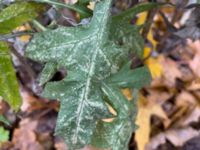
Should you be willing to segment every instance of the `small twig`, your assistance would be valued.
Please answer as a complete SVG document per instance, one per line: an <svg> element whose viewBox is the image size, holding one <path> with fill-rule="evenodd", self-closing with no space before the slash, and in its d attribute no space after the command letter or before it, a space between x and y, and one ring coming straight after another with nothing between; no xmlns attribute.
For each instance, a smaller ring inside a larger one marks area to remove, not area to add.
<svg viewBox="0 0 200 150"><path fill-rule="evenodd" d="M25 35L31 35L35 33L33 32L27 32L21 31L23 32L18 32L10 34L0 35L0 41L7 41L9 39L22 36Z"/></svg>
<svg viewBox="0 0 200 150"><path fill-rule="evenodd" d="M150 10L147 17L147 22L144 27L142 34L142 35L144 38L145 39L146 39L149 32L151 28L151 26L154 20L154 17L157 13L159 9L157 8L153 8L155 9ZM159 3L162 5L167 5L167 4L171 6L175 6L171 3ZM157 2L153 0L152 0L152 2Z"/></svg>
<svg viewBox="0 0 200 150"><path fill-rule="evenodd" d="M159 13L163 20L166 26L166 28L168 32L165 32L160 41L159 40L160 45L163 45L164 43L167 39L168 37L169 39L170 35L174 34L172 33L177 31L177 30L175 26L174 26L172 22L171 23L162 11L159 11ZM159 52L160 49L160 46L157 47Z"/></svg>
<svg viewBox="0 0 200 150"><path fill-rule="evenodd" d="M149 32L151 28L151 26L153 22L154 17L158 10L159 9L154 9L150 11L149 12L147 18L147 22L143 29L142 34L143 38L146 39Z"/></svg>
<svg viewBox="0 0 200 150"><path fill-rule="evenodd" d="M173 14L174 14L172 18L171 24L172 22L172 24L176 23L176 21L180 19L183 14L185 6L188 4L188 0L183 0L185 1L178 1L175 11Z"/></svg>
<svg viewBox="0 0 200 150"><path fill-rule="evenodd" d="M68 17L66 17L66 16L62 14L62 17L67 20L68 23L70 23L70 25L75 26L79 25L79 24L75 22L76 21Z"/></svg>
<svg viewBox="0 0 200 150"><path fill-rule="evenodd" d="M34 119L38 120L46 115L53 110L50 108L47 109L43 109L45 110L39 114L39 115L34 118Z"/></svg>
<svg viewBox="0 0 200 150"><path fill-rule="evenodd" d="M177 31L176 27L170 22L169 21L165 15L162 11L159 11L159 13L163 19L163 20L166 25L167 29L169 32L173 32Z"/></svg>

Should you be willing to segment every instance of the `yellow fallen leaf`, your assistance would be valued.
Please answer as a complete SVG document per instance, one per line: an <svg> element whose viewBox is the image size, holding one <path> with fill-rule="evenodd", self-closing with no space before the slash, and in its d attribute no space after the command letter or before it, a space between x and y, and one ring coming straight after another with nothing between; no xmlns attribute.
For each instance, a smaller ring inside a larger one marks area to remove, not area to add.
<svg viewBox="0 0 200 150"><path fill-rule="evenodd" d="M31 27L27 24L25 24L25 25L17 27L15 30L16 31L20 32L21 31L25 31L30 30ZM30 40L31 36L27 35L22 35L24 36L20 36L20 40L24 42L28 42Z"/></svg>
<svg viewBox="0 0 200 150"><path fill-rule="evenodd" d="M141 25L145 23L146 22L148 13L147 12L143 12L139 14L138 13L138 18L136 22L137 25ZM155 49L157 44L157 41L154 39L153 34L152 27L151 27L147 36L147 39L152 43L153 47L153 49Z"/></svg>
<svg viewBox="0 0 200 150"><path fill-rule="evenodd" d="M151 56L151 48L147 47L144 48L144 52L143 56L144 58L149 57L150 54Z"/></svg>
<svg viewBox="0 0 200 150"><path fill-rule="evenodd" d="M138 13L138 18L136 22L137 25L141 25L145 23L147 18L147 12L143 12L139 14Z"/></svg>
<svg viewBox="0 0 200 150"><path fill-rule="evenodd" d="M146 62L147 66L148 66L151 73L153 79L160 77L162 75L163 71L161 64L160 65L157 59L158 58L149 58Z"/></svg>
<svg viewBox="0 0 200 150"><path fill-rule="evenodd" d="M138 150L145 150L145 145L149 142L151 129L150 122L151 116L154 115L155 115L163 119L168 120L168 118L164 111L160 105L152 102L147 101L145 97L141 95L139 96L138 107L138 114L136 120L136 124L140 127L136 130L135 134L135 138L138 148Z"/></svg>
<svg viewBox="0 0 200 150"><path fill-rule="evenodd" d="M161 56L156 58L150 57L145 61L145 63L148 67L151 73L153 79L158 78L163 74L163 70L162 66L160 62L160 59L162 59ZM145 47L144 52L144 58L148 57L150 55L151 51L152 50L148 47Z"/></svg>
<svg viewBox="0 0 200 150"><path fill-rule="evenodd" d="M158 42L154 39L153 34L152 28L151 28L147 36L147 38L151 43L153 47L154 51L155 50Z"/></svg>
<svg viewBox="0 0 200 150"><path fill-rule="evenodd" d="M130 89L128 88L124 89L122 89L122 92L125 97L129 100L132 100L132 93Z"/></svg>
<svg viewBox="0 0 200 150"><path fill-rule="evenodd" d="M151 57L147 59L145 63L146 63L146 64L149 68L150 71L153 78L157 78L161 76L163 72L161 64L160 65L157 58L153 58ZM138 15L138 19L136 23L137 25L141 25L145 23L147 18L147 12L143 12ZM147 36L147 39L151 42L153 46L153 49L154 51L157 45L157 41L154 39L153 34L152 27L151 27L149 32ZM144 50L144 55L143 53L144 58L146 58L151 55L151 50L150 48L146 46Z"/></svg>

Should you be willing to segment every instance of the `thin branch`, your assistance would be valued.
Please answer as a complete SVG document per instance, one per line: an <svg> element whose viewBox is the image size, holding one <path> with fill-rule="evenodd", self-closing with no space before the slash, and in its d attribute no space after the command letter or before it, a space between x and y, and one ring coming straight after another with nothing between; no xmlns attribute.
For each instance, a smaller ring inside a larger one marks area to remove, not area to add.
<svg viewBox="0 0 200 150"><path fill-rule="evenodd" d="M33 32L26 32L22 31L22 32L11 33L11 34L0 35L0 41L7 41L9 39L22 36L25 35L31 35L35 33Z"/></svg>
<svg viewBox="0 0 200 150"><path fill-rule="evenodd" d="M143 38L146 39L149 32L151 28L152 24L154 20L153 20L156 13L157 13L158 9L154 9L150 11L149 12L147 16L147 22L143 29L142 34Z"/></svg>
<svg viewBox="0 0 200 150"><path fill-rule="evenodd" d="M41 23L34 19L35 20L32 20L33 25L37 28L42 31L46 31L47 30Z"/></svg>

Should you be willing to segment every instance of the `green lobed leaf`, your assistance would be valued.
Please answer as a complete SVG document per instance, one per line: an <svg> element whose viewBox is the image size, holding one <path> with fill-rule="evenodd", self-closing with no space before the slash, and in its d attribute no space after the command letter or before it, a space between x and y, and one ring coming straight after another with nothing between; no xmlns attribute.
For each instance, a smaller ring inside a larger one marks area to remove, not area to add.
<svg viewBox="0 0 200 150"><path fill-rule="evenodd" d="M14 110L18 110L21 104L21 98L19 93L19 89L15 73L12 63L11 58L8 47L6 43L0 42L0 96L2 96L10 105Z"/></svg>
<svg viewBox="0 0 200 150"><path fill-rule="evenodd" d="M111 40L110 39L110 25L111 21L110 12L110 7L112 0L102 0L96 4L93 17L89 24L75 27L60 27L55 30L49 30L35 35L29 44L26 50L26 55L31 59L42 62L47 62L42 75L48 79L43 81L44 84L49 79L57 68L64 67L67 71L68 75L61 81L47 83L42 96L51 99L57 99L61 102L61 106L57 121L56 134L64 138L70 149L78 149L83 147L86 145L94 143L95 147L100 145L97 143L99 135L98 134L101 126L107 126L100 120L107 118L114 117L109 111L106 103L108 103L116 110L117 114L113 122L108 125L109 133L114 136L110 143L106 137L101 136L103 142L108 143L106 147L110 147L114 149L119 149L122 147L127 147L128 140L135 126L133 122L135 111L135 105L127 100L120 91L120 86L125 87L125 86L139 88L151 79L145 79L145 82L140 84L135 80L139 77L140 81L142 77L140 73L146 73L146 69L140 70L130 71L129 75L133 75L134 76L124 80L125 84L121 84L122 80L118 79L121 77L128 77L120 71L121 67L124 71L128 67L122 67L128 59L129 49L121 47ZM117 140L119 137L116 132L120 128L120 135L124 135L124 139ZM102 131L107 132L108 130L102 129ZM137 76L133 74L138 72ZM113 144L117 142L116 146Z"/></svg>
<svg viewBox="0 0 200 150"><path fill-rule="evenodd" d="M133 120L129 119L125 118L127 119L120 118L122 119L116 119L111 122L106 122L100 121L97 126L97 128L93 135L94 137L92 140L92 145L103 149L112 148L112 150L128 150L128 144L135 126L133 124Z"/></svg>
<svg viewBox="0 0 200 150"><path fill-rule="evenodd" d="M43 5L31 2L17 2L19 3L12 4L4 9L0 12L0 34L5 34L10 32L17 27L29 21L30 21L38 16L38 13L36 12L40 12L43 8Z"/></svg>
<svg viewBox="0 0 200 150"><path fill-rule="evenodd" d="M119 26L114 23L111 23L114 25L112 25L113 27L110 32L111 39L112 39L117 42L116 43L124 45L126 47L140 58L143 58L144 42L144 40L140 34L140 27L126 23L122 24Z"/></svg>
<svg viewBox="0 0 200 150"><path fill-rule="evenodd" d="M108 83L102 83L102 90L108 98L108 100L107 100L110 105L115 109L117 113L117 117L125 117L129 115L131 110L131 106L129 102L125 97L117 86L106 84Z"/></svg>
<svg viewBox="0 0 200 150"><path fill-rule="evenodd" d="M144 45L144 41L141 35L140 36L140 31L141 27L140 26L132 25L131 23L131 19L133 19L137 14L142 12L151 10L151 9L159 7L163 5L164 4L155 3L151 2L153 3L142 3L135 6L119 14L120 15L113 16L112 21L112 27L110 33L110 35L111 39L112 39L118 43L122 44L127 47L134 52L138 57L142 58L143 56Z"/></svg>
<svg viewBox="0 0 200 150"><path fill-rule="evenodd" d="M9 140L9 131L5 130L3 127L0 127L0 146L1 144L1 143L5 142Z"/></svg>
<svg viewBox="0 0 200 150"><path fill-rule="evenodd" d="M128 150L128 143L131 137L132 133L135 129L137 127L134 123L137 111L135 101L138 98L135 98L135 89L133 95L134 95L134 99L130 101L127 100L120 90L121 87L125 87L134 88L138 89L144 86L149 84L151 79L151 75L146 67L142 67L134 70L130 70L130 63L129 63L123 67L118 73L106 79L103 83L102 89L109 99L108 98L108 103L115 109L117 113L117 117L111 122L106 122L102 121L98 122L97 127L93 135L92 141L92 145L97 147L104 148L112 148L112 150ZM142 81L142 77L144 81Z"/></svg>
<svg viewBox="0 0 200 150"><path fill-rule="evenodd" d="M108 39L108 35L110 12L109 12L111 0L102 1L104 2L99 2L96 6L94 14L90 24L88 25L76 27L62 27L52 31L48 31L35 35L27 48L26 52L27 56L35 60L45 62L56 62L61 67L66 67L68 70L68 77L62 81L58 82L48 83L45 88L43 95L49 98L55 98L61 100L61 107L58 118L56 130L56 133L63 137L71 148L80 148L90 143L93 132L96 126L97 121L111 116L106 104L103 100L103 94L101 90L101 80L102 80L114 73L120 68L121 60L129 54L120 48ZM75 76L74 74L79 74Z"/></svg>
<svg viewBox="0 0 200 150"><path fill-rule="evenodd" d="M118 73L107 79L107 82L111 84L116 85L122 88L134 88L139 89L145 86L150 84L151 80L151 75L149 69L145 66L146 67L141 67L133 70L129 69L123 69L118 72Z"/></svg>

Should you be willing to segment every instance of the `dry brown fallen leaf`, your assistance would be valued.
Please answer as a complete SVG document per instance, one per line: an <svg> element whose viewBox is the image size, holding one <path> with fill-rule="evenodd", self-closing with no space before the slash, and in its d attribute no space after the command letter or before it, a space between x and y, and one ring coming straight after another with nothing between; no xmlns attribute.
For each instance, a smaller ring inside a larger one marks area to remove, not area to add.
<svg viewBox="0 0 200 150"><path fill-rule="evenodd" d="M63 140L58 137L56 137L54 143L55 143L54 148L55 146L55 150L66 150L67 148L67 147Z"/></svg>
<svg viewBox="0 0 200 150"><path fill-rule="evenodd" d="M151 88L147 89L147 90L149 94L148 94L147 98L149 101L153 101L155 103L159 103L161 105L165 103L169 98L173 96L173 93L171 93L165 90L163 90L159 88L152 88L150 89Z"/></svg>
<svg viewBox="0 0 200 150"><path fill-rule="evenodd" d="M22 103L21 107L21 111L26 112L31 112L35 110L44 109L44 108L47 109L52 109L56 111L60 110L59 109L59 103L56 101L50 101L46 99L40 98L35 97L29 93L25 91L21 91Z"/></svg>
<svg viewBox="0 0 200 150"><path fill-rule="evenodd" d="M186 116L188 117L184 119L186 120L182 121L182 125L185 126L186 126L194 122L198 122L200 117L200 107L198 106L195 107L197 108L194 108L192 112L191 111L190 115Z"/></svg>
<svg viewBox="0 0 200 150"><path fill-rule="evenodd" d="M176 113L173 114L170 119L171 119L171 123L173 123L173 126L176 127L183 127L187 125L183 123L191 117L191 115L197 106L197 102L195 98L192 94L187 91L183 90L180 94L176 96L175 101L175 106L177 109ZM194 120L196 120L195 118Z"/></svg>
<svg viewBox="0 0 200 150"><path fill-rule="evenodd" d="M170 129L169 129L158 134L151 138L150 142L147 144L146 149L147 150L154 150L158 148L158 146L164 144L168 141L174 145L176 147L184 146L183 145L184 143L194 137L198 136L200 133L200 131L189 127L190 124L199 121L200 112L200 108L197 103L194 97L188 92L183 90L176 98L175 101L175 106L179 108L180 108L170 119L171 122L175 121L176 127L175 126Z"/></svg>
<svg viewBox="0 0 200 150"><path fill-rule="evenodd" d="M200 77L200 68L199 70L200 66L200 48L199 50L200 45L200 41L195 41L197 42L189 42L190 47L195 49L196 53L193 59L193 61L192 59L189 63L189 65L194 73L196 74L199 79Z"/></svg>
<svg viewBox="0 0 200 150"><path fill-rule="evenodd" d="M194 137L198 136L200 133L200 131L194 129L190 127L185 127L187 128L172 129L165 132L159 134L153 137L149 143L146 147L146 150L154 150L160 145L166 143L166 139L167 140L173 144L174 146L178 147L183 146L184 143L189 140L193 138Z"/></svg>
<svg viewBox="0 0 200 150"><path fill-rule="evenodd" d="M192 107L196 105L197 103L194 96L190 93L188 91L184 91L184 89L176 98L176 106L178 106L178 107L187 105L188 107L188 105Z"/></svg>
<svg viewBox="0 0 200 150"><path fill-rule="evenodd" d="M177 78L181 78L182 76L182 74L178 67L178 64L174 61L168 58L165 58L162 62L162 66L164 70L163 77L164 75L164 77L163 81L166 86L171 87L175 87L176 81Z"/></svg>
<svg viewBox="0 0 200 150"><path fill-rule="evenodd" d="M200 78L198 79L193 80L189 85L188 84L187 90L193 91L198 90L200 90Z"/></svg>
<svg viewBox="0 0 200 150"><path fill-rule="evenodd" d="M14 143L14 147L15 149L26 150L45 150L41 144L37 141L37 137L34 131L34 129L35 129L37 125L37 121L32 121L28 119L26 119L20 122L20 128L16 129L15 129L12 141Z"/></svg>

